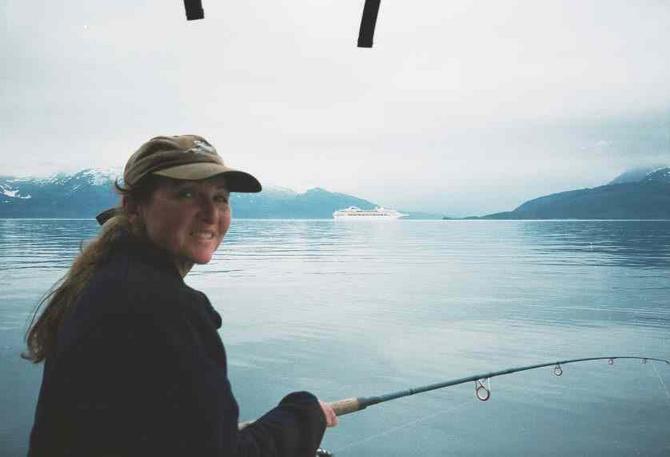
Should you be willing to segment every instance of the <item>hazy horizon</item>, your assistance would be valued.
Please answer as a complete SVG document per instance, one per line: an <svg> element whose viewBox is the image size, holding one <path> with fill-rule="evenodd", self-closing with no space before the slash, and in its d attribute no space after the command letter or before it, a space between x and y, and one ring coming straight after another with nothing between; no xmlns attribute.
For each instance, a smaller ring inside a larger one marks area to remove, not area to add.
<svg viewBox="0 0 670 457"><path fill-rule="evenodd" d="M445 216L455 218L460 218L472 216L483 216L499 212L510 211L529 200L536 198L545 196L545 194L532 197L519 203L513 207L499 209L501 210L485 213L468 212L461 214L449 214L429 209L427 210L419 210L413 207L393 208L413 213L421 213ZM341 192L336 189L331 189L321 186L317 186L305 189L298 189L272 183L263 183L263 192L271 191L276 192L280 192L284 191L299 194L304 194L309 191L318 188L334 193L346 193ZM612 181L630 173L644 171L646 174L658 168L670 168L667 164L657 164L652 167L645 167L629 169L623 172L609 180L598 185L598 186L608 184ZM23 176L4 176L0 175L0 178L37 179L46 179L53 178L63 175L67 176L72 174L65 172L59 172L54 174ZM83 169L77 171L77 173L92 170L99 172L108 178L115 179L122 177L122 169L108 169L104 170L94 169ZM350 195L350 196L364 199L380 206L390 208L390 206L381 201L377 201L362 195ZM577 190L575 189L563 189L566 191ZM630 179L630 175L625 178Z"/></svg>
<svg viewBox="0 0 670 457"><path fill-rule="evenodd" d="M602 185L630 168L670 163L670 63L664 43L670 42L670 3L595 0L580 2L468 1L408 3L382 2L372 50L355 47L363 2L283 0L266 4L204 1L205 20L186 22L182 2L122 1L105 5L75 0L65 4L37 1L0 0L5 26L0 46L6 61L0 71L0 123L2 127L0 176L49 175L89 168L120 168L138 145L158 134L198 133L212 141L228 165L251 172L263 182L300 191L314 187L354 195L389 206L459 216L509 210L529 199L561 191Z"/></svg>

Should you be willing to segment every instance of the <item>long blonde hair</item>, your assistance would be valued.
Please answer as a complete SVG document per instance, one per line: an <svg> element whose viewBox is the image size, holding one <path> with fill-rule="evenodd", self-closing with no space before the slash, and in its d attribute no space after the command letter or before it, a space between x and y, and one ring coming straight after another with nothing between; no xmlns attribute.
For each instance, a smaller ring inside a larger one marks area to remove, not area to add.
<svg viewBox="0 0 670 457"><path fill-rule="evenodd" d="M131 224L123 204L117 210L117 215L105 222L99 235L82 249L65 275L53 285L39 303L34 313L28 330L26 334L27 352L22 354L22 357L35 363L43 362L55 349L59 330L64 317L71 308L95 272L97 268L108 260L121 236L126 232L138 237L144 237L144 229L142 224L138 223ZM131 189L122 187L118 182L114 184L122 199L129 199L139 202L147 201L159 183L159 178L149 175ZM39 315L39 310L44 306L44 310Z"/></svg>

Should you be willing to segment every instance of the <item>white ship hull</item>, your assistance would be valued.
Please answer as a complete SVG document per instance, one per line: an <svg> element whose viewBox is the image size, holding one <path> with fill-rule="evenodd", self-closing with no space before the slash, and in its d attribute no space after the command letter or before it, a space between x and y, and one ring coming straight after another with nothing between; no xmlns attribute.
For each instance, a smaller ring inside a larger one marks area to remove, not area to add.
<svg viewBox="0 0 670 457"><path fill-rule="evenodd" d="M363 220L367 221L376 220L396 220L407 216L407 215L391 209L377 208L370 210L365 210L355 207L350 207L346 209L335 211L333 214L333 218L337 220Z"/></svg>
<svg viewBox="0 0 670 457"><path fill-rule="evenodd" d="M405 216L393 216L379 215L375 216L361 215L337 215L332 217L335 219L358 220L395 220L399 219Z"/></svg>

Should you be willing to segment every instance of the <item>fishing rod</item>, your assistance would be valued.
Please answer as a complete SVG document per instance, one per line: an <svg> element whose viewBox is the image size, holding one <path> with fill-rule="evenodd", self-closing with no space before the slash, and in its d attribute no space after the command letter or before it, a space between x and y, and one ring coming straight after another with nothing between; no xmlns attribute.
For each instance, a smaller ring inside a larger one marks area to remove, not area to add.
<svg viewBox="0 0 670 457"><path fill-rule="evenodd" d="M664 359L649 357L625 356L614 356L610 357L594 357L564 360L521 367L512 368L445 381L378 396L349 398L328 403L334 410L337 416L348 414L365 409L369 406L416 394L475 381L475 396L482 401L487 401L490 397L491 392L490 383L491 378L539 368L553 366L553 373L560 377L563 373L562 365L581 362L599 360L608 360L609 365L613 365L615 359L633 359L642 360L643 365L650 361L664 362L670 366L670 361Z"/></svg>
<svg viewBox="0 0 670 457"><path fill-rule="evenodd" d="M554 375L559 376L563 374L562 365L597 360L608 360L608 365L614 365L614 359L631 359L642 360L643 365L650 361L663 362L670 365L670 360L651 357L629 356L613 356L609 357L594 357L563 360L520 367L512 368L445 381L377 396L367 397L353 397L332 402L328 402L338 416L353 413L365 409L369 406L421 393L475 381L475 396L482 401L486 401L490 399L491 392L490 383L491 378L529 370L552 366ZM333 454L319 447L315 457L332 457ZM240 430L254 421L248 421L239 423Z"/></svg>
<svg viewBox="0 0 670 457"><path fill-rule="evenodd" d="M651 357L631 356L611 356L609 357L594 357L563 360L520 367L512 368L445 381L377 396L367 397L353 397L332 402L328 402L338 416L360 411L370 406L404 397L475 381L475 396L482 401L487 401L490 397L491 390L489 382L491 378L544 367L553 366L553 373L560 377L563 373L562 365L597 360L608 360L608 365L613 365L615 359L631 359L642 360L643 365L650 361L663 362L670 365L670 360ZM254 422L252 421L240 422L239 427L242 428Z"/></svg>

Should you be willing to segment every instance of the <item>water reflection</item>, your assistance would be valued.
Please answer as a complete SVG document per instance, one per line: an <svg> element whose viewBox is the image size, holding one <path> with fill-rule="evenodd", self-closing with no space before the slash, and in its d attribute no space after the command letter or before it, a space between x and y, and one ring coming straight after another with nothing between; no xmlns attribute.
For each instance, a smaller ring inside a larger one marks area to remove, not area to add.
<svg viewBox="0 0 670 457"><path fill-rule="evenodd" d="M97 234L98 226L94 220L16 219L0 219L0 271L26 268L35 269L67 269L79 251L82 242L93 237Z"/></svg>
<svg viewBox="0 0 670 457"><path fill-rule="evenodd" d="M535 250L543 263L556 262L589 265L615 265L652 268L670 268L670 221L525 221L520 227L522 235L526 238L525 242Z"/></svg>
<svg viewBox="0 0 670 457"><path fill-rule="evenodd" d="M221 333L229 351L231 379L245 418L257 417L288 391L307 389L329 399L380 393L495 369L587 355L640 354L667 356L669 322L670 222L552 221L402 221L386 224L341 224L330 221L236 220L210 265L197 266L186 281L206 293L225 319ZM523 455L651 455L669 447L666 427L669 410L656 402L662 381L670 385L667 370L658 374L623 362L611 368L572 367L559 381L550 371L496 380L493 400L484 406L472 398L471 388L427 394L347 418L337 430L327 433L325 446L346 455ZM93 220L0 220L0 347L0 377L7 380L10 394L0 400L0 433L12 434L10 455L24 453L40 374L17 358L27 317L40 295L65 271L78 251L81 242L95 236L99 228ZM423 427L401 425L420 417L430 417ZM472 424L487 423L485 440ZM608 443L610 436L618 436L619 443ZM603 413L617 421L602 421ZM451 411L463 420L453 422ZM385 429L398 432L379 436ZM509 435L520 437L510 444Z"/></svg>

